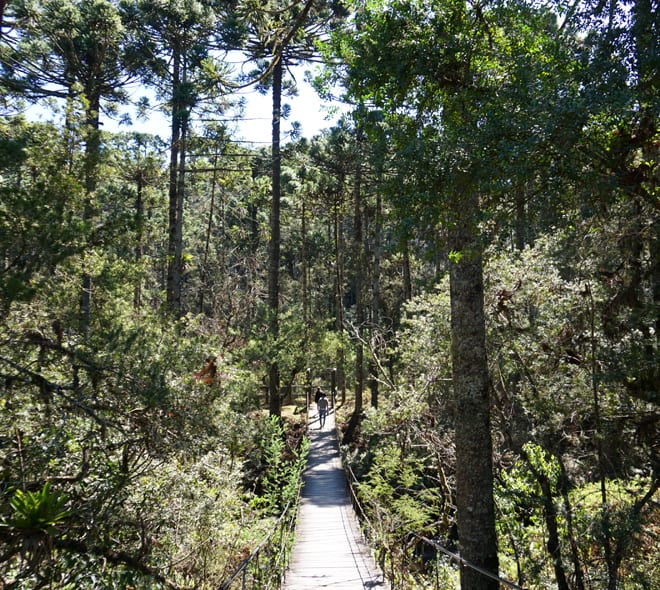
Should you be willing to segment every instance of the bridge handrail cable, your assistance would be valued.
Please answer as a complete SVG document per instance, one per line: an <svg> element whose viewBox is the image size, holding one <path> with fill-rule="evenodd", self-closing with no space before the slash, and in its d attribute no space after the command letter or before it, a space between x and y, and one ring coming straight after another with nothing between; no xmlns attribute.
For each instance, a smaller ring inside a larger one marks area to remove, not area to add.
<svg viewBox="0 0 660 590"><path fill-rule="evenodd" d="M249 556L242 560L240 564L230 577L223 582L218 588L218 590L228 590L233 582L242 574L241 590L246 589L248 567L254 562L258 563L259 558L262 552L268 547L271 540L279 530L280 533L275 572L280 581L288 560L288 552L286 549L286 540L285 529L287 534L291 532L295 526L295 522L301 493L301 486L299 486L297 496L288 502L270 531L250 554Z"/></svg>
<svg viewBox="0 0 660 590"><path fill-rule="evenodd" d="M458 564L462 567L467 567L479 573L484 576L496 581L505 586L514 590L526 590L525 588L501 577L498 575L470 562L456 553L449 550L436 541L411 531L412 535L436 549L450 558L450 560ZM367 526L371 531L375 532L375 528L369 519L357 496L354 486L359 483L353 471L349 465L345 465L344 468L347 475L347 486L350 492L351 500L353 505L361 520L365 522Z"/></svg>

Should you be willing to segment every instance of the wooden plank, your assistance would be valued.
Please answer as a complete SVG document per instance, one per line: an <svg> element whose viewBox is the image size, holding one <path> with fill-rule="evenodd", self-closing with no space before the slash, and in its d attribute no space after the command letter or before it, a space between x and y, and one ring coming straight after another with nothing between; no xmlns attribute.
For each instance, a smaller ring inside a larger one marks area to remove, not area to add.
<svg viewBox="0 0 660 590"><path fill-rule="evenodd" d="M319 428L318 418L310 413L309 427L310 449L296 528L296 537L288 570L282 588L286 590L313 590L327 588L334 590L380 589L390 590L365 543L349 499L336 436L334 414L331 409L323 430Z"/></svg>

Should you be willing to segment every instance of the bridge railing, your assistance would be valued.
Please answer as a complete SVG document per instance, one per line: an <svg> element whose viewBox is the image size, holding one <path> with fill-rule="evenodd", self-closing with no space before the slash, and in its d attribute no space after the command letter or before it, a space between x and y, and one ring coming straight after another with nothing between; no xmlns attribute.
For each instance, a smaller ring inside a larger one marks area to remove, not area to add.
<svg viewBox="0 0 660 590"><path fill-rule="evenodd" d="M259 544L240 564L231 576L220 585L218 590L279 590L286 570L291 552L294 531L300 498L300 487L298 495L288 503L269 533L263 538Z"/></svg>
<svg viewBox="0 0 660 590"><path fill-rule="evenodd" d="M342 461L344 465L347 481L347 486L353 507L372 546L377 552L379 565L385 574L385 562L387 558L387 550L378 541L376 528L370 520L358 497L355 487L359 483L352 469ZM498 582L500 586L514 590L526 590L525 588L481 567L474 564L463 558L458 554L449 550L434 539L430 539L411 531L410 536L415 538L432 548L439 554L443 554L461 568L468 568L478 572L482 575ZM436 575L435 582L435 590L440 590L442 586ZM417 578L412 572L407 572L409 577ZM424 586L420 582L420 587Z"/></svg>
<svg viewBox="0 0 660 590"><path fill-rule="evenodd" d="M386 550L378 541L376 532L376 528L371 522L358 497L356 486L359 483L350 465L346 464L342 457L342 463L346 477L346 483L349 496L354 510L360 522L371 547L376 550L378 564L385 575L385 570Z"/></svg>

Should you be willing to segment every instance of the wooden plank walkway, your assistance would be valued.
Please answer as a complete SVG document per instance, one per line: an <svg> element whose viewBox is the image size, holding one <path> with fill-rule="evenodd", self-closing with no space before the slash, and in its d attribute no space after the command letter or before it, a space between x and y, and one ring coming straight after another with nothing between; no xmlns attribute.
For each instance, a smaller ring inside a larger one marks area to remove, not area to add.
<svg viewBox="0 0 660 590"><path fill-rule="evenodd" d="M335 590L390 589L365 543L347 492L345 476L342 468L335 427L334 412L331 408L324 428L320 429L316 412L310 412L308 433L311 443L295 534L296 535L289 567L282 588L286 590L313 590L325 588Z"/></svg>

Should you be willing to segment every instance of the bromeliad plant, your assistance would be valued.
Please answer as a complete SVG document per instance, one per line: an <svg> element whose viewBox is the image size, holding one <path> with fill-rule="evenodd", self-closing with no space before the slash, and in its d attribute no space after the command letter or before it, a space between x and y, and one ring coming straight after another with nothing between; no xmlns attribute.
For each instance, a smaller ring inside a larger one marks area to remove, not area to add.
<svg viewBox="0 0 660 590"><path fill-rule="evenodd" d="M28 532L41 532L51 535L57 531L56 526L62 522L69 513L63 509L67 499L65 495L52 490L50 482L46 482L42 488L36 492L25 491L18 489L10 501L10 505L15 513L8 523L10 527Z"/></svg>
<svg viewBox="0 0 660 590"><path fill-rule="evenodd" d="M13 514L3 526L8 527L13 533L21 536L23 540L22 547L22 555L28 558L29 563L34 566L46 557L50 556L52 549L52 540L58 531L58 527L70 513L64 509L67 499L66 495L52 490L50 482L46 482L40 490L34 492L17 489L10 501L10 505L13 510Z"/></svg>

